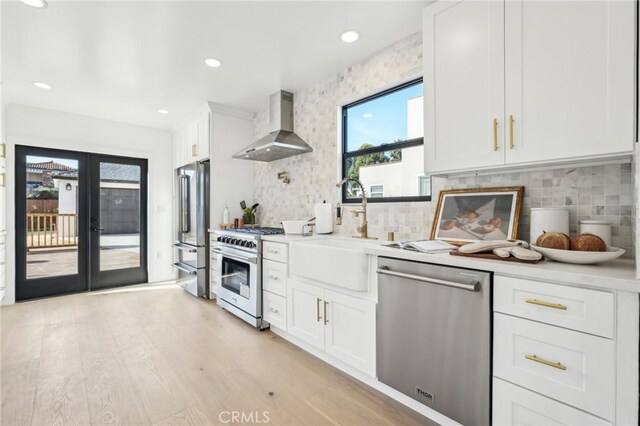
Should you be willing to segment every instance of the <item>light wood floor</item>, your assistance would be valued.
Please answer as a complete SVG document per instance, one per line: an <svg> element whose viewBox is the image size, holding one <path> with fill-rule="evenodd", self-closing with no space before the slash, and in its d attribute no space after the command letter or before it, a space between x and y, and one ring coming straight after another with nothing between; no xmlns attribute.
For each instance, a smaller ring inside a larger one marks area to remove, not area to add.
<svg viewBox="0 0 640 426"><path fill-rule="evenodd" d="M1 397L0 422L1 426L118 424L125 425L203 425L228 423L232 411L245 412L245 423L265 423L264 411L268 412L269 424L312 425L336 424L361 425L434 424L428 420L374 390L347 376L268 331L259 332L221 309L213 302L195 298L175 286L138 287L125 291L72 295L0 307L1 343L0 375Z"/></svg>

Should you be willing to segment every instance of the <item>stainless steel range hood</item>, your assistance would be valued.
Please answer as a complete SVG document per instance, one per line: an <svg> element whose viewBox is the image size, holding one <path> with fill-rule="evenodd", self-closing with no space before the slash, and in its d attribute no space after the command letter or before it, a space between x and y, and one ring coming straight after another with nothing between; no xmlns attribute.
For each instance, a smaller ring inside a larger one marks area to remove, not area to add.
<svg viewBox="0 0 640 426"><path fill-rule="evenodd" d="M233 155L233 158L268 162L314 151L306 142L293 132L293 94L285 91L280 91L270 96L269 121L270 133L255 142L239 152Z"/></svg>

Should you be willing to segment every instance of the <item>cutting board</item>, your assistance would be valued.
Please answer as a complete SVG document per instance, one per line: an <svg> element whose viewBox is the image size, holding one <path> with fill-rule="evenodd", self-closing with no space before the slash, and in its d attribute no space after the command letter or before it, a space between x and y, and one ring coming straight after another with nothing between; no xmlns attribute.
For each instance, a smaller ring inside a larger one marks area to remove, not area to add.
<svg viewBox="0 0 640 426"><path fill-rule="evenodd" d="M536 260L522 260L512 256L505 258L500 257L494 254L489 252L483 253L464 253L454 250L449 252L450 255L464 257L492 260L497 260L509 262L526 263L530 264L534 264L538 263L542 259Z"/></svg>

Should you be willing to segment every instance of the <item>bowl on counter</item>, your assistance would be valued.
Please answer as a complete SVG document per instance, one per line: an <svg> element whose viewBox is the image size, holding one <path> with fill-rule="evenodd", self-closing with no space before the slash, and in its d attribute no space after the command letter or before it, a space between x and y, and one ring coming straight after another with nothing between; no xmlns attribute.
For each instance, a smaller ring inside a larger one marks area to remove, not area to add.
<svg viewBox="0 0 640 426"><path fill-rule="evenodd" d="M542 254L545 258L559 262L574 264L595 264L610 261L618 258L625 253L625 249L608 246L606 251L602 252L584 251L568 250L554 249L537 246L532 244L529 248Z"/></svg>
<svg viewBox="0 0 640 426"><path fill-rule="evenodd" d="M307 220L291 220L289 221L282 221L282 223L285 234L290 235L303 235L303 227L311 222Z"/></svg>

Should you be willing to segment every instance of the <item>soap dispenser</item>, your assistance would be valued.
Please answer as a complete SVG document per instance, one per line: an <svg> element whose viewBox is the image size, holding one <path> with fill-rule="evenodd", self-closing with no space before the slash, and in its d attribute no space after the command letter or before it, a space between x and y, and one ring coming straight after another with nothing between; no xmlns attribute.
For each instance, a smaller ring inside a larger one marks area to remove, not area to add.
<svg viewBox="0 0 640 426"><path fill-rule="evenodd" d="M229 224L230 222L230 215L229 210L227 205L226 204L223 212L223 216L222 220L223 224Z"/></svg>

